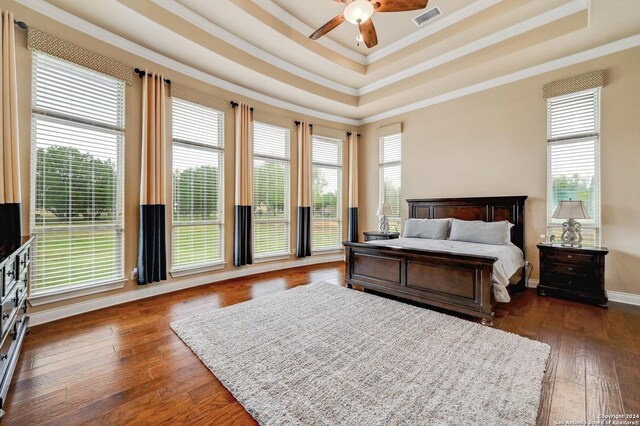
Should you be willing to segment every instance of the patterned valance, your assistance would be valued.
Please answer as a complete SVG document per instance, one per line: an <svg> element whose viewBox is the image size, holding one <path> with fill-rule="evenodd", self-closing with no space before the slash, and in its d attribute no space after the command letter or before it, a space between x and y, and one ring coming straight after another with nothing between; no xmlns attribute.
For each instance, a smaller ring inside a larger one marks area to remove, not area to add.
<svg viewBox="0 0 640 426"><path fill-rule="evenodd" d="M27 45L29 49L37 50L77 64L125 81L127 84L132 85L136 77L131 67L125 64L62 39L31 26L28 29Z"/></svg>
<svg viewBox="0 0 640 426"><path fill-rule="evenodd" d="M543 98L546 99L580 91L604 86L604 71L596 71L549 83L543 86Z"/></svg>
<svg viewBox="0 0 640 426"><path fill-rule="evenodd" d="M171 96L176 97L191 102L218 110L227 113L231 110L230 100L225 100L178 83L172 82L171 87Z"/></svg>

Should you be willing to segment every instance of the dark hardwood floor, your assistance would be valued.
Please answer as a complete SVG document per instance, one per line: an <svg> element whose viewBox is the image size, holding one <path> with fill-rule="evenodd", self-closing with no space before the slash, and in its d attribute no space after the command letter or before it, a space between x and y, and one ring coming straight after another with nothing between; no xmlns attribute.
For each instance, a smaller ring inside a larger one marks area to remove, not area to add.
<svg viewBox="0 0 640 426"><path fill-rule="evenodd" d="M256 423L244 409L170 329L169 324L178 319L300 285L323 280L344 286L344 265L336 263L323 266L305 267L204 286L121 305L34 327L27 337L6 405L5 425L46 425L180 424L235 425ZM510 304L500 305L495 323L497 328L549 343L552 349L549 367L545 377L538 424L551 426L555 420L579 420L596 419L601 414L640 413L640 308L614 303L607 309L551 298L538 297L533 289L513 296Z"/></svg>

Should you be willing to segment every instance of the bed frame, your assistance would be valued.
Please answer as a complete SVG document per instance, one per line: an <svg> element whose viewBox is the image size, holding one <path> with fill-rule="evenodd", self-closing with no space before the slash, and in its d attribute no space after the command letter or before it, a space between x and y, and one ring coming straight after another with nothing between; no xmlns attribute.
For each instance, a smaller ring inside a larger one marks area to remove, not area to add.
<svg viewBox="0 0 640 426"><path fill-rule="evenodd" d="M446 309L479 318L484 325L493 325L495 303L491 286L491 277L496 257L378 246L368 243L344 242L346 253L346 281L349 288L355 285L382 293ZM509 196L502 197L408 199L409 218L456 218L464 220L500 221L507 220L515 225L511 231L511 241L524 252L524 204L527 196ZM516 287L524 288L524 269Z"/></svg>

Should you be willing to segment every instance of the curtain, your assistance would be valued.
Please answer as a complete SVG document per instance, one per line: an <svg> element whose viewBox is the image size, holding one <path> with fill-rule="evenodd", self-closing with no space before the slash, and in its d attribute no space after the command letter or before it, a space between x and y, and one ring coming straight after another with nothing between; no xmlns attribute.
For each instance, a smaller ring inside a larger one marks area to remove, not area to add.
<svg viewBox="0 0 640 426"><path fill-rule="evenodd" d="M18 126L17 89L14 18L13 13L5 11L2 14L1 76L2 98L0 105L0 114L2 121L2 129L0 137L0 255L11 253L19 247L21 236L21 215L20 211L21 195Z"/></svg>
<svg viewBox="0 0 640 426"><path fill-rule="evenodd" d="M166 95L164 76L148 72L143 76L142 93L142 144L141 167L140 212L138 259L138 284L146 284L167 279L165 206L166 200L166 131L165 117Z"/></svg>
<svg viewBox="0 0 640 426"><path fill-rule="evenodd" d="M312 170L311 147L311 125L306 122L297 122L296 133L298 148L298 210L297 214L298 218L297 229L297 257L305 257L311 255L311 226Z"/></svg>
<svg viewBox="0 0 640 426"><path fill-rule="evenodd" d="M358 136L356 133L348 132L349 164L349 203L348 226L348 241L353 242L358 242L358 157Z"/></svg>
<svg viewBox="0 0 640 426"><path fill-rule="evenodd" d="M253 240L252 221L253 177L253 110L246 103L234 104L235 126L235 210L234 233L234 263L236 267L253 263L252 256L252 244Z"/></svg>

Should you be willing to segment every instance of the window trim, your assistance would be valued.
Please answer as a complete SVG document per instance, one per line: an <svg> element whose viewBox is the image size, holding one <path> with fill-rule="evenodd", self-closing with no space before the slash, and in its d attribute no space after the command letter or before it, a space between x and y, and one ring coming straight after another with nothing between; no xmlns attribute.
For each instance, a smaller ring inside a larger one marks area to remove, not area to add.
<svg viewBox="0 0 640 426"><path fill-rule="evenodd" d="M318 135L312 135L311 142L311 152L312 156L311 161L312 173L315 166L337 170L339 181L337 187L339 194L337 200L336 211L340 217L336 218L323 218L324 221L337 223L339 231L339 241L338 246L319 249L313 248L313 224L314 220L313 207L313 193L311 193L311 243L311 255L342 252L345 249L340 245L344 235L343 228L344 219L343 216L343 199L344 193L343 189L344 181L344 157L343 152L345 141L341 139ZM338 152L340 163L339 165L318 161L314 161L313 156L313 143L316 136L325 140L338 141Z"/></svg>
<svg viewBox="0 0 640 426"><path fill-rule="evenodd" d="M273 162L283 164L286 166L287 175L285 179L286 186L285 191L285 210L284 219L256 219L255 214L253 216L252 248L253 252L253 258L255 263L266 262L276 260L288 259L292 257L291 250L291 187L291 129L260 121L254 121L254 142L255 140L255 124L258 123L261 125L274 128L288 132L287 144L285 153L286 157L262 154L256 154L254 145L253 157L254 167L252 203L255 210L255 160L261 160L267 162ZM286 251L263 254L256 254L256 247L255 230L257 224L265 224L268 223L286 225L287 232Z"/></svg>
<svg viewBox="0 0 640 426"><path fill-rule="evenodd" d="M402 190L402 158L396 161L384 162L382 156L382 148L385 139L398 136L400 141L400 152L402 153L402 132L378 137L378 160L379 164L378 171L378 188L379 204L385 202L386 202L384 188L383 170L387 168L398 166L400 167L400 194ZM398 232L402 233L402 201L400 201L397 213L392 216L387 216L387 218L398 219Z"/></svg>
<svg viewBox="0 0 640 426"><path fill-rule="evenodd" d="M221 166L220 179L218 183L219 189L219 193L222 194L222 206L218 220L208 220L184 223L186 222L176 223L174 220L174 196L173 177L171 179L171 259L169 272L172 277L180 277L210 271L222 269L226 266L225 257L225 207L224 209L225 197L225 113L217 109L181 98L177 97L171 97L173 113L173 104L175 100L214 111L220 115L221 128L220 133L222 137L219 145L212 145L203 143L196 141L191 141L180 138L175 138L173 132L173 114L172 115L172 132L171 143L172 157L171 172L173 176L173 149L175 145L181 146L185 148L193 148L208 150L215 153L220 156L220 162ZM220 259L208 262L204 262L180 266L174 265L175 254L174 250L176 241L175 232L176 228L195 225L215 225L219 228L220 242Z"/></svg>
<svg viewBox="0 0 640 426"><path fill-rule="evenodd" d="M552 235L552 229L560 227L565 220L552 218L552 209L550 204L553 196L553 181L551 173L551 162L550 147L552 146L567 145L577 143L594 141L594 175L596 182L596 188L594 192L594 204L597 211L596 219L593 225L580 222L582 226L582 230L593 230L595 235L594 246L600 246L602 239L602 208L601 189L602 185L601 178L601 154L600 146L601 142L600 138L601 130L601 88L597 87L548 98L546 103L547 115L547 194L546 196L547 210L546 233L548 237ZM582 94L593 93L595 98L595 132L579 133L552 138L551 135L551 123L550 119L551 111L550 107L552 102L581 95Z"/></svg>
<svg viewBox="0 0 640 426"><path fill-rule="evenodd" d="M31 54L32 62L31 91L32 89L30 123L31 132L30 141L31 182L30 195L30 220L29 231L34 238L32 246L34 266L37 258L37 241L41 235L58 232L113 231L120 236L118 249L120 260L121 268L119 273L106 279L91 282L69 285L55 285L50 288L28 285L28 301L34 306L41 305L121 288L126 284L125 265L125 220L126 209L124 176L126 164L125 146L126 114L126 85L124 81L118 78L57 57L35 49ZM36 139L36 133L33 129L38 118L44 121L64 124L90 130L98 130L114 134L119 140L116 149L116 158L119 166L116 170L116 214L120 213L117 223L96 226L86 225L74 225L72 230L67 226L53 226L45 230L43 226L36 226L37 170L37 159L38 145ZM108 124L88 118L52 111L36 107L37 93L34 79L37 74L35 70L36 63L35 56L41 56L50 58L72 68L77 67L92 73L98 74L119 83L121 90L119 94L121 106L121 126Z"/></svg>

